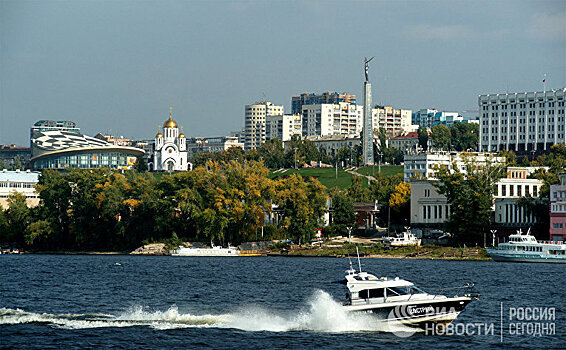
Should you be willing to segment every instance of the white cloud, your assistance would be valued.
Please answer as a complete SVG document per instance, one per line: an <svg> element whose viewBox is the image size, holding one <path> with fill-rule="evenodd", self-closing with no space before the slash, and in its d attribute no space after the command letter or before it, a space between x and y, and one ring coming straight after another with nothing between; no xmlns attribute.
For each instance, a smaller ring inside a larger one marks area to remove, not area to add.
<svg viewBox="0 0 566 350"><path fill-rule="evenodd" d="M463 25L456 25L434 26L426 24L421 25L416 25L408 27L408 34L416 38L426 40L450 40L469 39L474 37L474 33L467 27Z"/></svg>
<svg viewBox="0 0 566 350"><path fill-rule="evenodd" d="M530 24L527 28L527 34L535 39L546 40L552 41L557 40L563 41L566 40L566 12L553 13L555 14L543 13L538 13L533 15L533 18Z"/></svg>

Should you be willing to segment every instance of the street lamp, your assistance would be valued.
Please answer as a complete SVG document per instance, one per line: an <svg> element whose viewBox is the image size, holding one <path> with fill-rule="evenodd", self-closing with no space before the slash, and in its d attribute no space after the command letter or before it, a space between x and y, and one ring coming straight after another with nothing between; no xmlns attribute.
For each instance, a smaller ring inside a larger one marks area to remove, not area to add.
<svg viewBox="0 0 566 350"><path fill-rule="evenodd" d="M492 247L495 247L495 236L496 238L495 233L498 231L496 230L490 230L490 231L492 234ZM485 234L484 236L484 248L485 246Z"/></svg>
<svg viewBox="0 0 566 350"><path fill-rule="evenodd" d="M347 226L348 234L348 240L351 245L351 232L353 227L351 226Z"/></svg>

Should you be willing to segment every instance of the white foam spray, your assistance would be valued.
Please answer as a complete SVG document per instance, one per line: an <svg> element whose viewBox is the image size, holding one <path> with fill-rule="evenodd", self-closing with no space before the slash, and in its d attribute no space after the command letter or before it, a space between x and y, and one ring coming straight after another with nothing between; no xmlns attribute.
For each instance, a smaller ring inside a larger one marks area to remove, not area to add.
<svg viewBox="0 0 566 350"><path fill-rule="evenodd" d="M198 315L187 313L179 313L178 307L174 305L165 311L151 310L138 305L129 308L118 315L96 314L40 314L28 312L18 309L0 308L0 324L44 323L51 326L69 329L145 326L160 330L193 327L204 327L231 328L254 332L259 331L281 332L294 331L329 332L335 333L348 332L367 332L371 331L386 332L392 332L399 331L399 325L393 328L384 321L373 314L349 313L327 293L319 290L312 295L303 308L283 313L252 305L241 307L234 312L217 315L208 314Z"/></svg>

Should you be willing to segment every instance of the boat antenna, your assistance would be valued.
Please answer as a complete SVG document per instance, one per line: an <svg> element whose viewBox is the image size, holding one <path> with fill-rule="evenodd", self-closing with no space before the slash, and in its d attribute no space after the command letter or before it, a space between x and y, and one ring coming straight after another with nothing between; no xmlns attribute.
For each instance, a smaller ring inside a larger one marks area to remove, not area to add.
<svg viewBox="0 0 566 350"><path fill-rule="evenodd" d="M346 271L349 275L355 273L355 269L354 271L352 263L349 253L348 252L348 257L350 268Z"/></svg>
<svg viewBox="0 0 566 350"><path fill-rule="evenodd" d="M530 233L531 227L529 227L526 235L530 235Z"/></svg>
<svg viewBox="0 0 566 350"><path fill-rule="evenodd" d="M359 269L360 274L362 271L361 266L361 262L360 260L358 247L356 245L357 259L358 257Z"/></svg>

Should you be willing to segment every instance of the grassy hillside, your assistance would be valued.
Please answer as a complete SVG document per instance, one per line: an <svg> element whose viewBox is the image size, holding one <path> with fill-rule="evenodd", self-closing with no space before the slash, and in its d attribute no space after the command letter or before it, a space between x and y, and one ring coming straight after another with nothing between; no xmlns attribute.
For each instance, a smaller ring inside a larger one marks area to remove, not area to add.
<svg viewBox="0 0 566 350"><path fill-rule="evenodd" d="M279 173L274 173L270 174L271 179L275 179L295 173L305 176L315 177L325 186L329 188L336 187L343 189L351 185L352 179L351 181L352 175L339 168L337 172L335 168L306 168L302 169L287 169L283 172Z"/></svg>
<svg viewBox="0 0 566 350"><path fill-rule="evenodd" d="M315 177L325 186L329 188L336 187L340 189L344 189L351 185L352 180L352 175L339 168L337 174L335 168L306 168L302 169L287 169L283 172L270 174L270 178L275 179L295 173L299 173L302 176L308 176ZM392 176L399 173L402 174L403 170L403 166L382 166L381 169L382 175L387 176ZM367 173L370 175L378 173L378 166L374 166L375 170L370 167L360 168L357 172L364 175ZM364 187L368 185L364 178L363 183Z"/></svg>
<svg viewBox="0 0 566 350"><path fill-rule="evenodd" d="M403 166L401 165L393 165L383 166L382 164L381 169L381 173L384 177L393 176L397 174L403 174ZM379 167L380 166L376 165L375 166L371 166L360 168L356 171L359 173L363 175L369 175L374 176L374 175L379 173Z"/></svg>

